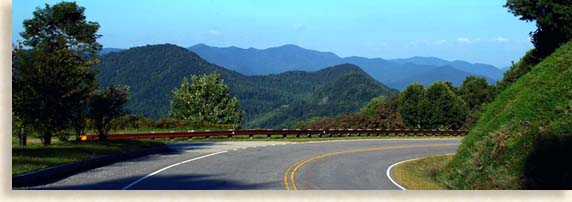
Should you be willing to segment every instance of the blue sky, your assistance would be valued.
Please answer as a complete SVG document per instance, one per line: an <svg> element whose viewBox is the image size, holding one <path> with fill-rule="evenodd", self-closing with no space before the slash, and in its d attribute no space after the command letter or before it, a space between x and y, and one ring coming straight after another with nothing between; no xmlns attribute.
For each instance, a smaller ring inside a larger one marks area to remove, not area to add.
<svg viewBox="0 0 572 202"><path fill-rule="evenodd" d="M520 21L503 7L505 0L350 0L345 1L325 0L180 0L120 0L103 0L91 1L77 0L78 4L85 7L88 20L100 22L101 28L99 32L103 36L99 41L104 47L125 48L150 44L171 43L186 47L201 43L219 47L235 46L245 48L265 48L289 44L294 44L310 49L333 52L341 56L357 56L390 58L404 58L416 56L432 56L450 60L464 60L472 62L489 63L500 67L509 66L512 61L516 61L528 50L532 47L528 33L536 29L534 23ZM19 34L22 30L22 20L30 18L36 7L56 3L61 1L13 0L13 41L20 39Z"/></svg>

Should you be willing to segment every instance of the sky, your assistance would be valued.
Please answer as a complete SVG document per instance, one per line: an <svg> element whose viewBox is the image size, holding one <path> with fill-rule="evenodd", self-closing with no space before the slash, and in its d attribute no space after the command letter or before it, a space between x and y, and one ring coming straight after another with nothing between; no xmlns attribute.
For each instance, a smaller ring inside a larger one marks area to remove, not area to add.
<svg viewBox="0 0 572 202"><path fill-rule="evenodd" d="M491 64L500 67L510 66L512 61L518 61L523 54L533 47L530 41L529 33L535 30L535 23L521 21L510 13L503 6L506 0L341 0L194 0L121 0L99 0L95 1L77 0L78 4L86 8L87 20L98 22L101 26L99 33L104 36L98 40L106 48L126 48L151 44L160 44L169 43L187 47L200 43L218 47L265 48L291 44L314 50L332 52L342 57L355 56L390 59L418 56L429 56L447 59ZM53 4L61 1L17 0L12 2L12 41L22 40L18 33L23 31L22 22L26 19L30 19L34 10L46 3Z"/></svg>

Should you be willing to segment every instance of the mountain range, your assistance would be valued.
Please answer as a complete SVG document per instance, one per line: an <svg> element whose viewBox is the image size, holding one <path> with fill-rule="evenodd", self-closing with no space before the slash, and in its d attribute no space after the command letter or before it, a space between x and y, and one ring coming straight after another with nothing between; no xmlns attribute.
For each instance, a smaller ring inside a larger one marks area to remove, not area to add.
<svg viewBox="0 0 572 202"><path fill-rule="evenodd" d="M471 63L459 60L449 61L433 57L415 57L404 59L394 59L388 60L380 58L350 57L342 58L333 53L305 49L295 45L287 45L264 49L229 47L223 48L210 46L203 44L198 44L189 48L207 61L247 75L263 75L279 73L292 70L315 71L325 67L339 64L350 63L359 66L367 73L377 80L393 88L402 89L412 82L420 82L427 86L436 81L451 81L454 85L459 86L468 74L485 77L491 83L503 77L504 71L491 65L478 63Z"/></svg>
<svg viewBox="0 0 572 202"><path fill-rule="evenodd" d="M121 84L130 86L130 93L128 107L131 113L144 115L153 118L167 117L170 107L171 93L174 88L180 85L184 77L214 73L219 73L227 84L231 93L239 99L239 107L244 115L242 125L249 128L278 128L291 127L293 123L313 117L330 117L359 110L364 105L374 97L381 96L390 97L396 95L399 91L390 88L372 78L358 66L351 64L337 64L324 68L313 68L318 71L288 71L277 74L248 76L205 61L202 57L185 48L169 44L162 45L150 45L131 48L127 50L115 50L101 55L99 64L92 67L99 71L97 78L102 86Z"/></svg>

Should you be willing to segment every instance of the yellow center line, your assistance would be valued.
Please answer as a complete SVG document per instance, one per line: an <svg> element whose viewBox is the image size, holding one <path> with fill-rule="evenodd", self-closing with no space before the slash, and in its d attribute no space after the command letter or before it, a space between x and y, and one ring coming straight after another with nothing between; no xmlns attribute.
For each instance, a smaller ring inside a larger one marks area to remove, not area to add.
<svg viewBox="0 0 572 202"><path fill-rule="evenodd" d="M298 190L296 185L295 178L296 173L301 167L310 162L320 159L337 155L354 153L376 151L393 150L400 149L404 149L426 147L436 147L455 146L459 144L428 144L426 145L402 146L386 147L378 148L380 147L371 148L359 149L343 151L328 153L314 156L306 158L291 165L286 169L283 178L284 185L287 190Z"/></svg>

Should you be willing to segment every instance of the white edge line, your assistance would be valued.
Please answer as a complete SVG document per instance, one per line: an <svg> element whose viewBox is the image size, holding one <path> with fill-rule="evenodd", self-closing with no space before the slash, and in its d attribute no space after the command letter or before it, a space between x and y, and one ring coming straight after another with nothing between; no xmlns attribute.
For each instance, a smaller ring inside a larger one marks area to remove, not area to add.
<svg viewBox="0 0 572 202"><path fill-rule="evenodd" d="M423 157L419 157L421 158L416 158L402 161L392 164L387 170L386 174L390 181L396 186L402 190L408 190L402 186L394 180L391 176L391 169L395 166L400 164L403 163L420 159Z"/></svg>
<svg viewBox="0 0 572 202"><path fill-rule="evenodd" d="M170 168L186 163L204 158L228 152L229 151L221 151L219 152L213 153L206 155L183 161L178 163L173 164L158 170L143 177L142 177L126 186L122 188L122 190L126 190L137 184L145 179L157 174Z"/></svg>

